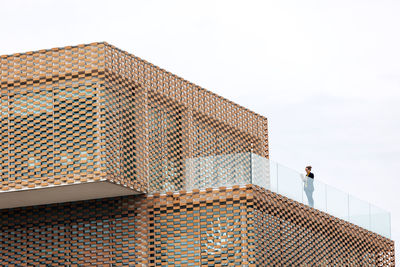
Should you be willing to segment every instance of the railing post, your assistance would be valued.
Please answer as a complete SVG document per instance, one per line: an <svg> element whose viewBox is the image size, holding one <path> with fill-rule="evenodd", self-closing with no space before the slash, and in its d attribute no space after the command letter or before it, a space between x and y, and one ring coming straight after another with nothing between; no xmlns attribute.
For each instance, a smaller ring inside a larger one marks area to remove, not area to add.
<svg viewBox="0 0 400 267"><path fill-rule="evenodd" d="M252 152L250 152L250 183L253 184L252 173Z"/></svg>
<svg viewBox="0 0 400 267"><path fill-rule="evenodd" d="M368 203L369 209L369 229L367 229L371 231L372 230L371 215L371 205L372 204Z"/></svg>
<svg viewBox="0 0 400 267"><path fill-rule="evenodd" d="M324 188L325 186L325 212L329 213L328 212L328 208L327 195L327 191L328 193L327 189L327 185L325 184Z"/></svg>
<svg viewBox="0 0 400 267"><path fill-rule="evenodd" d="M347 200L348 204L348 217L347 219L350 223L350 194L347 194L348 202Z"/></svg>
<svg viewBox="0 0 400 267"><path fill-rule="evenodd" d="M276 165L277 173L276 171L277 176L276 179L277 177L276 182L276 188L277 192L275 193L279 193L279 180L278 176L279 178L279 173L278 168L279 166L277 162Z"/></svg>
<svg viewBox="0 0 400 267"><path fill-rule="evenodd" d="M388 231L389 229L388 237L390 240L391 236L391 213L389 213L389 226Z"/></svg>
<svg viewBox="0 0 400 267"><path fill-rule="evenodd" d="M304 205L304 190L303 189L305 185L304 186L305 181L302 180L303 183L301 185L302 188L301 189L302 194L301 192L302 195L301 200Z"/></svg>

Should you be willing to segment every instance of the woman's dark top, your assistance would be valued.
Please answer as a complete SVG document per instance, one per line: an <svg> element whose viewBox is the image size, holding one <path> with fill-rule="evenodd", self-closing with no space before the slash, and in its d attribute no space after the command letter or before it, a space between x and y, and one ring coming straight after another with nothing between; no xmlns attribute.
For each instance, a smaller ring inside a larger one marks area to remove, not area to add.
<svg viewBox="0 0 400 267"><path fill-rule="evenodd" d="M306 177L310 178L313 180L308 180L308 182L304 184L304 190L309 193L312 193L314 190L313 182L314 178L314 174L310 172Z"/></svg>

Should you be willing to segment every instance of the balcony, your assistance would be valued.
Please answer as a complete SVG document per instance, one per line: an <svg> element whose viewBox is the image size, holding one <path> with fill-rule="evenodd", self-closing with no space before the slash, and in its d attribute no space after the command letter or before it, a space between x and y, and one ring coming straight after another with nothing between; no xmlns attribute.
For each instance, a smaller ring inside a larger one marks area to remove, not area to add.
<svg viewBox="0 0 400 267"><path fill-rule="evenodd" d="M372 204L357 198L332 186L325 184L317 179L313 180L293 170L282 165L252 153L239 153L193 158L185 160L185 179L180 183L170 183L166 172L163 180L149 180L149 192L154 193L163 193L173 191L225 187L237 185L253 184L267 189L301 203L312 207L318 210L341 219L388 238L391 236L391 226L390 213ZM306 196L312 183L314 189L310 199Z"/></svg>

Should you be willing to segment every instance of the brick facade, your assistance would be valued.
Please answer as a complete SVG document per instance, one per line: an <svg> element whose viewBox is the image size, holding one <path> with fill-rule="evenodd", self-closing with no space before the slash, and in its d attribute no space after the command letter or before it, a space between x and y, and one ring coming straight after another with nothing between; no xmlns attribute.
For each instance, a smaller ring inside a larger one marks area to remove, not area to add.
<svg viewBox="0 0 400 267"><path fill-rule="evenodd" d="M394 242L388 239L255 185L250 185L253 172L266 172L252 163L252 155L265 159L269 157L267 119L132 55L106 43L93 44L44 50L0 57L1 67L0 194L50 188L101 181L131 189L134 195L0 210L0 265L7 266L293 266L394 266ZM226 187L214 186L214 179L225 180L237 185ZM269 179L265 173L257 177ZM198 190L203 187L215 187Z"/></svg>

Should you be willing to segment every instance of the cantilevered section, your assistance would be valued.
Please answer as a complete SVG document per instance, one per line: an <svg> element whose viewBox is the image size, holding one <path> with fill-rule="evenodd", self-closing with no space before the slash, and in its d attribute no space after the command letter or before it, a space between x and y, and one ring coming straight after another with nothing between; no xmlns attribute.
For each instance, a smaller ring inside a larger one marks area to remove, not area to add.
<svg viewBox="0 0 400 267"><path fill-rule="evenodd" d="M20 198L32 189L40 188L43 195L54 191L53 187L95 183L106 181L132 190L132 194L167 190L178 191L185 187L186 162L191 158L210 157L232 153L252 153L268 158L268 148L267 119L136 57L105 43L83 45L31 52L0 57L1 67L0 97L1 101L0 156L0 194L5 191L9 197L21 190ZM58 202L55 197L52 201L50 195L47 203ZM77 196L71 199L82 199L83 196ZM51 186L51 191L41 190ZM239 157L236 162L247 160ZM58 196L64 192L58 189Z"/></svg>
<svg viewBox="0 0 400 267"><path fill-rule="evenodd" d="M25 189L9 191L0 193L0 209L51 204L95 199L102 198L116 197L137 194L136 192L129 188L117 185L106 180L104 181L77 183L57 186L48 186L41 188Z"/></svg>

